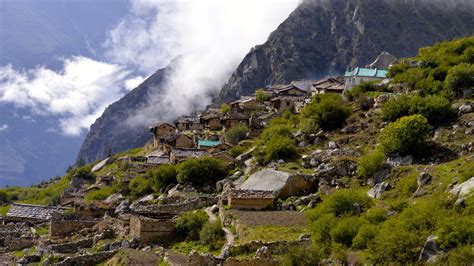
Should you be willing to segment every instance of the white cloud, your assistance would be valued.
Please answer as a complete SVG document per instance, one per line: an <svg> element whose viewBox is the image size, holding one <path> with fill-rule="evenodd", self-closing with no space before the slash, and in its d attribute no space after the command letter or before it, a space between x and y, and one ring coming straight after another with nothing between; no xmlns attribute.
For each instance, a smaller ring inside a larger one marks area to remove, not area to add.
<svg viewBox="0 0 474 266"><path fill-rule="evenodd" d="M123 96L123 85L130 73L121 66L100 62L84 57L73 57L64 61L63 71L57 72L41 67L27 71L18 71L9 66L0 67L0 102L7 102L12 103L17 107L29 108L37 115L57 116L59 120L59 126L62 133L69 135L79 135L83 130L88 128L109 104Z"/></svg>
<svg viewBox="0 0 474 266"><path fill-rule="evenodd" d="M290 13L298 4L299 0L177 0L132 0L132 14L123 21L111 32L105 45L108 51L108 58L114 62L133 65L148 73L162 67L178 55L183 55L179 65L169 79L165 87L165 95L159 93L150 97L149 107L138 111L130 118L130 122L148 124L161 119L170 119L177 115L188 113L196 108L201 108L210 103L211 95L217 92L252 46L265 42L268 36ZM160 109L155 106L167 106Z"/></svg>
<svg viewBox="0 0 474 266"><path fill-rule="evenodd" d="M125 80L124 84L126 89L129 91L130 91L137 87L145 80L145 78L141 76L138 76L133 78Z"/></svg>
<svg viewBox="0 0 474 266"><path fill-rule="evenodd" d="M6 124L4 124L0 126L0 132L7 130L9 126Z"/></svg>

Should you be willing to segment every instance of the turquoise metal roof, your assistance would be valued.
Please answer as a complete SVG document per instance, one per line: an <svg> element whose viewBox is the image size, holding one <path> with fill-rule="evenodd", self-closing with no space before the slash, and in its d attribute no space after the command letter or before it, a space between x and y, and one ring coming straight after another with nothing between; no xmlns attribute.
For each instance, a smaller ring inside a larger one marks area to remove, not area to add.
<svg viewBox="0 0 474 266"><path fill-rule="evenodd" d="M382 78L386 78L387 76L388 71L386 70L372 69L364 68L360 68L358 67L351 71L346 71L344 76L347 77L371 77Z"/></svg>
<svg viewBox="0 0 474 266"><path fill-rule="evenodd" d="M198 146L205 147L214 147L222 143L219 141L203 140L198 140Z"/></svg>

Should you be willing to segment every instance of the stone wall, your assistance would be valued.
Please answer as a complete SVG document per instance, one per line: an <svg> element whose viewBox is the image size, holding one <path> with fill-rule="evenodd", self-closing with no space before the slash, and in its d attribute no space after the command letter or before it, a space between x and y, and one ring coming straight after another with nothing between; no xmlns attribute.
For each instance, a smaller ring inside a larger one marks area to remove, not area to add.
<svg viewBox="0 0 474 266"><path fill-rule="evenodd" d="M53 237L65 236L75 232L77 232L85 228L91 228L96 224L99 222L95 220L69 219L59 219L53 218L50 223L50 236Z"/></svg>
<svg viewBox="0 0 474 266"><path fill-rule="evenodd" d="M80 255L66 258L64 261L54 264L57 266L61 266L80 265L95 265L100 263L113 256L118 251L103 251L105 252L101 252L90 254Z"/></svg>
<svg viewBox="0 0 474 266"><path fill-rule="evenodd" d="M142 244L159 242L171 238L175 235L175 231L174 222L170 219L155 219L137 215L130 218L130 236L139 238Z"/></svg>
<svg viewBox="0 0 474 266"><path fill-rule="evenodd" d="M241 254L246 254L255 253L260 247L266 246L269 252L273 255L279 255L286 254L290 247L304 247L310 245L310 238L306 239L291 241L278 241L265 243L261 241L257 240L258 241L253 241L240 245L233 246L229 247L229 255L234 256Z"/></svg>
<svg viewBox="0 0 474 266"><path fill-rule="evenodd" d="M94 239L90 238L89 239L85 239L72 242L65 243L59 244L54 244L47 247L50 250L59 253L74 253L78 252L79 249L86 248L91 248L93 245L93 240Z"/></svg>
<svg viewBox="0 0 474 266"><path fill-rule="evenodd" d="M132 206L132 210L137 213L143 214L152 213L152 214L163 213L179 214L185 212L213 205L217 203L217 198L213 197L214 198L206 197L202 197L200 198L190 199L186 201L181 203L152 205L144 204L137 204Z"/></svg>
<svg viewBox="0 0 474 266"><path fill-rule="evenodd" d="M253 199L237 198L233 198L229 197L228 199L228 203L232 209L249 210L260 210L268 208L272 206L273 204L273 198L263 199Z"/></svg>

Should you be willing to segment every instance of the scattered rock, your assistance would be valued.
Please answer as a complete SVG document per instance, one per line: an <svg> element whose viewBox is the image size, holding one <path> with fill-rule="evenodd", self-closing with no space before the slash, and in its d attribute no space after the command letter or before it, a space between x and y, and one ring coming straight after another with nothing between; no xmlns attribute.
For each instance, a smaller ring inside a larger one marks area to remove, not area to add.
<svg viewBox="0 0 474 266"><path fill-rule="evenodd" d="M310 240L311 236L312 235L306 234L301 234L298 239L300 241L306 240Z"/></svg>
<svg viewBox="0 0 474 266"><path fill-rule="evenodd" d="M376 186L375 185L380 183L383 182L389 173L390 171L390 169L386 168L384 168L379 170L375 173L374 178L370 178L368 181L368 184L372 186Z"/></svg>
<svg viewBox="0 0 474 266"><path fill-rule="evenodd" d="M152 250L151 246L147 246L143 248L142 251L146 251L147 252Z"/></svg>
<svg viewBox="0 0 474 266"><path fill-rule="evenodd" d="M272 256L270 252L269 251L267 246L263 246L256 250L255 258L260 259L272 260Z"/></svg>
<svg viewBox="0 0 474 266"><path fill-rule="evenodd" d="M424 172L422 172L417 178L417 183L419 187L420 187L424 186L430 182L432 177L428 173Z"/></svg>
<svg viewBox="0 0 474 266"><path fill-rule="evenodd" d="M337 144L335 143L337 142L331 141L328 143L328 149L329 149L333 150L338 148Z"/></svg>
<svg viewBox="0 0 474 266"><path fill-rule="evenodd" d="M112 160L108 157L107 158L98 163L91 169L91 173L92 173L96 172L100 170Z"/></svg>
<svg viewBox="0 0 474 266"><path fill-rule="evenodd" d="M85 179L81 177L73 176L72 178L71 176L70 187L75 188L80 188L84 185L88 183L88 180Z"/></svg>
<svg viewBox="0 0 474 266"><path fill-rule="evenodd" d="M41 260L41 256L39 255L26 255L16 262L20 265L26 265L31 263L40 262Z"/></svg>
<svg viewBox="0 0 474 266"><path fill-rule="evenodd" d="M128 212L130 209L130 204L129 200L124 200L116 207L115 212L115 214L123 213L124 212Z"/></svg>
<svg viewBox="0 0 474 266"><path fill-rule="evenodd" d="M367 194L369 197L376 198L376 199L380 198L385 191L389 189L389 184L384 182L383 182L382 183L376 184L372 189L367 192Z"/></svg>
<svg viewBox="0 0 474 266"><path fill-rule="evenodd" d="M395 167L398 166L405 166L413 164L413 160L414 160L412 155L408 155L406 156L388 157L386 162L390 165Z"/></svg>
<svg viewBox="0 0 474 266"><path fill-rule="evenodd" d="M466 113L471 113L473 108L472 109L472 104L470 103L466 103L462 105L458 108L458 111L459 115L468 114Z"/></svg>
<svg viewBox="0 0 474 266"><path fill-rule="evenodd" d="M436 262L437 255L440 251L436 243L437 238L439 237L433 235L428 237L420 254L419 258L419 262L432 263Z"/></svg>
<svg viewBox="0 0 474 266"><path fill-rule="evenodd" d="M470 179L460 184L454 186L454 188L449 192L452 194L458 197L459 198L463 198L471 192L474 191L474 177L471 177Z"/></svg>

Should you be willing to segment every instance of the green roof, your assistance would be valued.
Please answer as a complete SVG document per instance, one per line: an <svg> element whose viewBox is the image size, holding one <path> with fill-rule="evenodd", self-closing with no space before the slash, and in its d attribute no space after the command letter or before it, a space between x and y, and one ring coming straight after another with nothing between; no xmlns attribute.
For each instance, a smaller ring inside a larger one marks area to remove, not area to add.
<svg viewBox="0 0 474 266"><path fill-rule="evenodd" d="M205 147L214 147L222 143L219 141L203 140L198 140L198 146Z"/></svg>
<svg viewBox="0 0 474 266"><path fill-rule="evenodd" d="M369 77L382 78L386 78L387 76L388 71L386 70L375 69L361 68L358 67L351 71L346 71L344 77Z"/></svg>

